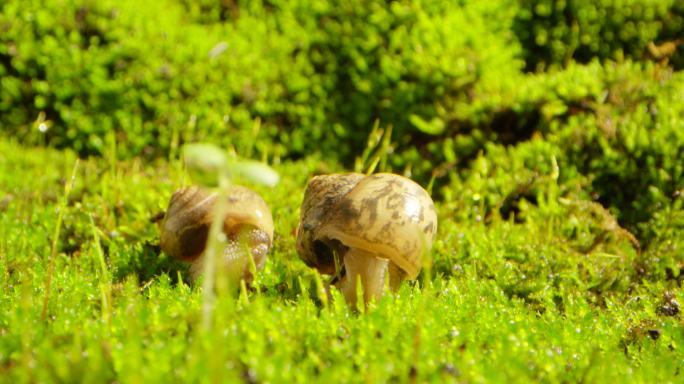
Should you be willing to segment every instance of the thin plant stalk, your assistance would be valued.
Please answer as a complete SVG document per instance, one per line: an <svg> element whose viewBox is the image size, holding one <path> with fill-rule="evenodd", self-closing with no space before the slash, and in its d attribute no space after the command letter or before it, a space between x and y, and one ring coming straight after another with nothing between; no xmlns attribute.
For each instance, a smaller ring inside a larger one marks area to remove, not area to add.
<svg viewBox="0 0 684 384"><path fill-rule="evenodd" d="M418 382L418 365L420 353L422 333L423 323L423 315L426 311L426 297L430 297L433 293L433 288L432 284L431 273L433 262L433 257L429 251L424 251L421 260L424 273L423 280L424 284L420 288L422 295L418 297L419 302L417 307L416 316L416 324L413 342L413 361L409 373L409 382L414 383ZM419 232L420 238L423 245L423 250L427 249L425 243L427 240L423 232Z"/></svg>
<svg viewBox="0 0 684 384"><path fill-rule="evenodd" d="M100 269L99 277L100 279L101 310L104 323L109 327L111 327L111 283L100 239L100 235L91 214L90 218L91 226L93 233L93 237L95 244L95 249Z"/></svg>
<svg viewBox="0 0 684 384"><path fill-rule="evenodd" d="M214 290L216 277L216 265L217 255L222 243L220 238L223 234L223 220L227 209L226 196L225 192L229 184L228 178L220 174L217 202L214 208L214 216L211 225L204 255L203 284L203 293L202 322L204 330L209 330L212 325L212 319L215 300L215 294Z"/></svg>
<svg viewBox="0 0 684 384"><path fill-rule="evenodd" d="M45 292L41 316L41 320L45 321L47 316L48 305L51 291L52 281L55 265L55 260L57 256L57 248L64 212L68 203L68 198L70 193L73 188L79 163L78 158L74 165L70 180L65 185L64 195L60 205L54 231L48 263L48 269L45 281Z"/></svg>

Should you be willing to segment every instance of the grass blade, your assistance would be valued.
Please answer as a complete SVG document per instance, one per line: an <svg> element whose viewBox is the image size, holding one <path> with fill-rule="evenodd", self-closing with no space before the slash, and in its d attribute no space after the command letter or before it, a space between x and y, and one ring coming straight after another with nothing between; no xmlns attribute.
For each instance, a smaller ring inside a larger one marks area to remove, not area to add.
<svg viewBox="0 0 684 384"><path fill-rule="evenodd" d="M54 231L48 263L48 269L45 281L45 292L41 316L41 320L46 321L48 306L51 290L52 281L55 265L55 260L57 256L57 248L64 212L68 203L68 197L74 185L79 163L78 158L75 162L70 180L65 185L65 189L62 201L60 205Z"/></svg>

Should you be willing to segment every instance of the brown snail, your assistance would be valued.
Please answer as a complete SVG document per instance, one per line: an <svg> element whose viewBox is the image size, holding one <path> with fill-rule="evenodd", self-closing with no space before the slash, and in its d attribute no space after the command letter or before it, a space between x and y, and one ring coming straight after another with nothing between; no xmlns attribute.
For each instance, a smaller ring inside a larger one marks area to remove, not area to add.
<svg viewBox="0 0 684 384"><path fill-rule="evenodd" d="M348 303L356 304L356 280L360 277L365 302L381 297L388 283L390 290L396 290L403 278L415 279L420 272L423 255L430 251L437 228L437 219L433 201L421 186L402 176L383 173L368 176L353 173L316 176L308 184L302 205L300 221L297 233L297 251L306 264L325 274L336 274L336 263L340 268L339 279L333 279L333 283L342 291Z"/></svg>
<svg viewBox="0 0 684 384"><path fill-rule="evenodd" d="M269 207L259 195L246 187L232 185L226 192L226 206L222 230L226 237L226 242L217 264L233 271L242 271L241 277L249 284L253 277L249 269L249 251L254 261L257 270L262 269L273 240L273 222ZM171 198L168 209L161 223L161 248L166 254L174 259L191 262L190 274L193 280L199 276L203 269L204 253L217 202L218 193L196 186L182 188L176 191Z"/></svg>

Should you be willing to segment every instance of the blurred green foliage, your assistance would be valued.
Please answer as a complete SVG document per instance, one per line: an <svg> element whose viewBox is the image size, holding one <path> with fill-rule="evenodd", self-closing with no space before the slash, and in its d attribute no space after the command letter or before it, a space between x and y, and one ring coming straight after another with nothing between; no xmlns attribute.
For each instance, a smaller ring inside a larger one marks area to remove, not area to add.
<svg viewBox="0 0 684 384"><path fill-rule="evenodd" d="M565 65L572 60L586 63L595 58L619 60L625 58L641 59L649 55L648 44L657 40L681 38L681 32L684 27L681 1L675 0L542 0L538 1L520 1L521 8L517 15L514 28L525 50L525 56L528 71L555 65Z"/></svg>
<svg viewBox="0 0 684 384"><path fill-rule="evenodd" d="M2 65L3 98L1 103L2 123L6 130L30 142L36 134L34 121L42 111L51 125L45 139L59 147L73 147L82 155L103 154L109 143L117 142L122 148L117 152L126 157L137 155L164 155L184 141L214 141L239 147L252 140L255 119L262 117L264 136L271 139L279 133L275 127L316 126L322 124L323 116L305 106L311 103L308 97L310 64L292 57L299 33L295 25L287 26L285 33L277 33L276 21L261 6L233 23L205 25L194 21L181 5L167 1L142 4L132 1L92 1L38 2L11 1L4 4L0 20L6 31L0 38L0 61Z"/></svg>
<svg viewBox="0 0 684 384"><path fill-rule="evenodd" d="M454 121L472 121L469 105L478 102L478 88L515 75L522 65L520 49L510 29L515 11L511 2L465 4L436 2L382 2L378 1L278 2L164 1L142 5L132 1L96 1L38 2L9 1L4 4L0 17L5 31L0 38L0 62L4 93L0 105L4 129L28 141L42 142L35 128L44 120L51 126L44 138L58 147L74 147L81 155L102 154L110 141L122 143L122 156L165 154L180 142L210 140L240 148L253 141L255 120L262 122L257 150L296 157L319 150L336 159L351 160L364 142L374 120L393 126L397 143L406 147L415 136L457 130Z"/></svg>
<svg viewBox="0 0 684 384"><path fill-rule="evenodd" d="M0 123L3 134L16 136L21 142L73 148L80 156L113 154L122 158L176 156L182 143L201 141L226 146L243 156L297 159L315 154L350 167L366 146L368 137L375 123L392 131L383 168L406 173L425 183L434 176L438 187L460 182L477 160L541 137L551 147L561 169L560 184L578 184L582 198L590 198L610 209L621 224L647 244L658 237L655 221L684 187L681 162L684 140L682 127L684 84L680 71L684 49L679 47L684 25L684 4L671 0L540 1L526 2L507 0L466 2L349 0L307 1L217 1L163 0L158 2L71 0L28 1L10 0L0 5Z"/></svg>

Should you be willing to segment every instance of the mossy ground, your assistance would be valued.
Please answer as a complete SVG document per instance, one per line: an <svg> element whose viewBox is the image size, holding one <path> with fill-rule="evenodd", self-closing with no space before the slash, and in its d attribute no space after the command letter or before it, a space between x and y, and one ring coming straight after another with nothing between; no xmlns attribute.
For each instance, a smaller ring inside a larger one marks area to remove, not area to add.
<svg viewBox="0 0 684 384"><path fill-rule="evenodd" d="M538 194L537 204L523 207L525 221L457 212L459 201L450 194L472 196L468 189L453 184L440 192L446 197L437 204L440 226L431 266L414 282L404 283L397 294L388 296L362 314L350 311L336 291L329 303L318 288L318 276L298 259L293 242L299 205L309 175L339 168L316 159L273 164L283 180L276 188L255 187L272 207L276 230L274 246L264 271L258 275L253 290L218 296L211 330L201 329L201 288L186 283L186 267L168 260L158 249L158 231L151 218L165 208L172 190L186 181L181 164L178 160L147 162L136 160L118 161L114 155L79 162L69 199L62 203L77 158L73 152L24 147L11 140L0 140L0 380L5 382L94 381L145 382L194 381L299 382L379 382L390 381L519 382L532 380L546 382L679 382L684 366L684 332L677 302L684 302L677 279L640 278L636 268L644 254L613 228L602 227L601 214L554 196L554 174ZM45 318L41 317L53 237L60 209L63 221L59 234L52 285ZM601 240L592 239L592 225L606 233Z"/></svg>
<svg viewBox="0 0 684 384"><path fill-rule="evenodd" d="M0 1L0 382L409 382L682 382L684 331L680 309L684 271L684 66L684 2L673 0L489 0L485 1L279 0L162 0L151 2L127 0ZM429 189L437 205L440 231L420 277L361 313L351 311L335 290L328 300L322 278L300 261L295 250L295 229L304 188L310 176L370 166L407 175ZM187 266L168 259L159 249L159 232L152 219L165 209L173 190L189 182L179 156L183 143L210 142L244 158L266 160L282 177L276 188L253 186L272 207L276 234L268 262L251 289L219 293L210 329L203 326L201 284L188 284Z"/></svg>

